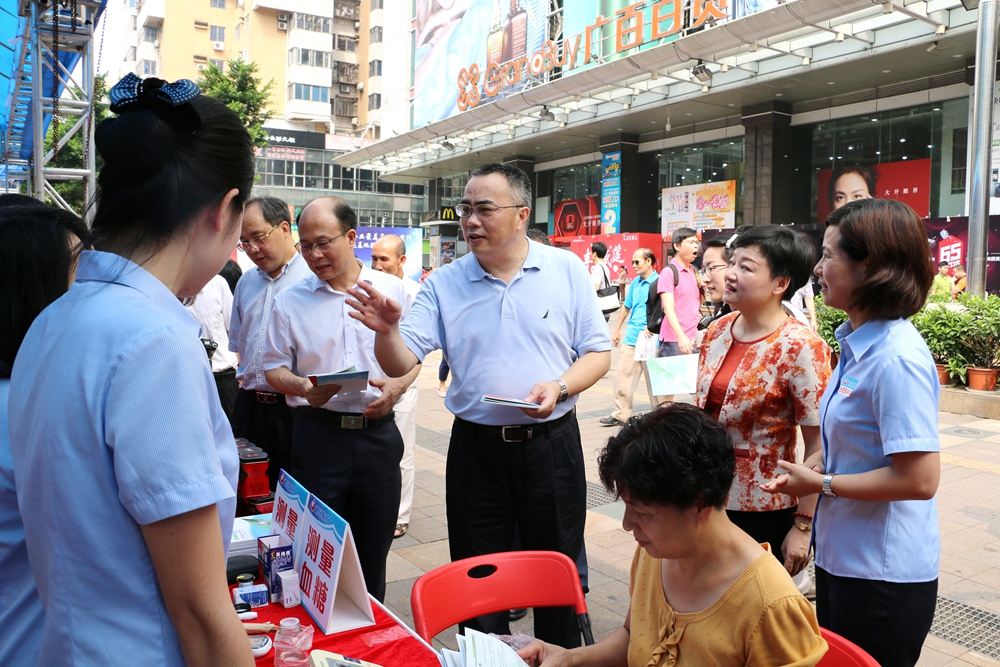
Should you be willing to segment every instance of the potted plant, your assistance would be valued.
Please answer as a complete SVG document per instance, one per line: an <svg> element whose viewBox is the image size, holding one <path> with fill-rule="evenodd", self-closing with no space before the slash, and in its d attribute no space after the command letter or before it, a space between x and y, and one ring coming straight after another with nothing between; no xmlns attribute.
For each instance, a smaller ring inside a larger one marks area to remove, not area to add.
<svg viewBox="0 0 1000 667"><path fill-rule="evenodd" d="M958 314L959 340L967 367L968 387L973 390L994 391L1000 374L1000 297L988 295L984 298L961 293L958 300L965 309Z"/></svg>
<svg viewBox="0 0 1000 667"><path fill-rule="evenodd" d="M965 368L967 364L961 352L959 325L961 321L960 313L954 308L948 305L929 301L919 312L911 317L911 321L926 343L936 365L940 384L945 387L952 384L952 378L959 377L964 381L966 374Z"/></svg>
<svg viewBox="0 0 1000 667"><path fill-rule="evenodd" d="M817 332L820 336L831 348L831 365L835 368L839 360L841 347L835 336L836 329L849 319L846 312L825 306L821 295L817 295L815 299L817 326Z"/></svg>

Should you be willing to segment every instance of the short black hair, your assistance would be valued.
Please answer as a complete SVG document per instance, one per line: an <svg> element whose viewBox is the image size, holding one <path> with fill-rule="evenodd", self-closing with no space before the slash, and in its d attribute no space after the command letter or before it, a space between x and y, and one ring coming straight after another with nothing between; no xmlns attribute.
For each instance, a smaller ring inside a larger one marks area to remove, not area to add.
<svg viewBox="0 0 1000 667"><path fill-rule="evenodd" d="M229 258L218 274L226 280L231 292L235 294L236 285L242 276L243 272L238 263Z"/></svg>
<svg viewBox="0 0 1000 667"><path fill-rule="evenodd" d="M607 256L607 248L606 244L600 241L596 241L591 244L591 251L596 254L598 258L603 259Z"/></svg>
<svg viewBox="0 0 1000 667"><path fill-rule="evenodd" d="M688 238L697 236L696 230L689 228L683 227L674 231L671 236L671 245L675 248Z"/></svg>
<svg viewBox="0 0 1000 667"><path fill-rule="evenodd" d="M0 366L12 366L19 348L31 324L41 311L67 291L71 272L81 248L89 243L87 226L73 213L49 206L28 205L0 208L0 284L4 285L0 293ZM82 246L70 247L69 237L71 233L81 239Z"/></svg>
<svg viewBox="0 0 1000 667"><path fill-rule="evenodd" d="M945 266L949 266L949 263L946 261L941 261L938 266L940 267L938 268Z"/></svg>
<svg viewBox="0 0 1000 667"><path fill-rule="evenodd" d="M811 273L816 264L816 249L810 238L804 234L778 225L768 224L748 228L738 235L733 244L735 248L755 247L768 263L772 278L787 277L791 280L781 299L785 300L790 299L798 289L802 288L810 278Z"/></svg>
<svg viewBox="0 0 1000 667"><path fill-rule="evenodd" d="M529 240L535 241L548 246L553 246L553 245L547 234L540 229L531 227L527 230L526 235Z"/></svg>
<svg viewBox="0 0 1000 667"><path fill-rule="evenodd" d="M33 197L17 193L7 193L0 196L0 208L16 206L45 206L45 203Z"/></svg>
<svg viewBox="0 0 1000 667"><path fill-rule="evenodd" d="M280 199L275 197L264 196L262 197L256 197L247 202L247 207L253 204L259 205L264 218L273 228L283 222L287 222L291 225L291 216L287 203Z"/></svg>
<svg viewBox="0 0 1000 667"><path fill-rule="evenodd" d="M504 175L508 182L515 204L532 208L532 191L530 179L524 171L515 166L502 163L489 163L476 168L471 174L470 178L498 173Z"/></svg>
<svg viewBox="0 0 1000 667"><path fill-rule="evenodd" d="M735 244L734 237L737 233L729 232L731 233L720 234L702 242L702 255L704 255L704 251L710 248L719 248L723 249L723 259L728 262L731 261Z"/></svg>
<svg viewBox="0 0 1000 667"><path fill-rule="evenodd" d="M726 429L701 408L685 403L670 403L651 412L631 418L616 436L610 438L598 459L600 479L609 491L619 496L624 492L634 501L683 509L692 508L700 499L707 506L723 508L735 475L735 454L733 442Z"/></svg>

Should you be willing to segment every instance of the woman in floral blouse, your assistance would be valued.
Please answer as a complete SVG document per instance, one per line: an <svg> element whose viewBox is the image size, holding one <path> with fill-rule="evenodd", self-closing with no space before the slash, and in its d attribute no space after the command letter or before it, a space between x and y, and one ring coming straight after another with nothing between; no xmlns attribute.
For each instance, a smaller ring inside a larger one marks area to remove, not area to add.
<svg viewBox="0 0 1000 667"><path fill-rule="evenodd" d="M735 311L715 321L708 330L700 352L697 403L727 427L736 447L736 475L725 506L731 521L761 543L769 543L774 554L793 576L807 566L815 494L803 498L765 493L759 486L773 479L779 460L796 460L797 427L801 427L807 457L820 449L819 402L831 374L829 349L819 336L785 312L781 301L788 298L808 280L816 255L811 241L802 234L771 224L740 232L733 244L734 253L726 274L724 300Z"/></svg>

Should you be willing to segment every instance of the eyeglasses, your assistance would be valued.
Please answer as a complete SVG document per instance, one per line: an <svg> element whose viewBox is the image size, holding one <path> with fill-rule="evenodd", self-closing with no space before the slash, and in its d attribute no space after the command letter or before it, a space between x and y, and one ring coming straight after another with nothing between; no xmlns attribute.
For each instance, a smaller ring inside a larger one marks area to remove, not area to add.
<svg viewBox="0 0 1000 667"><path fill-rule="evenodd" d="M703 267L699 273L703 277L707 277L713 274L722 269L728 268L729 264L716 264L716 265L705 267Z"/></svg>
<svg viewBox="0 0 1000 667"><path fill-rule="evenodd" d="M642 264L642 262L647 261L649 261L646 259L642 259L644 260L632 260L632 262L631 262L633 266Z"/></svg>
<svg viewBox="0 0 1000 667"><path fill-rule="evenodd" d="M260 249L260 244L268 238L280 225L280 222L279 225L275 225L267 234L257 236L249 239L245 242L240 241L237 245L238 249L245 253L249 252L251 249L256 250Z"/></svg>
<svg viewBox="0 0 1000 667"><path fill-rule="evenodd" d="M295 247L299 250L302 255L307 255L311 254L313 250L317 251L321 254L326 248L326 247L338 238L345 236L347 232L345 232L327 240L318 242L311 244L305 244L301 242L296 243Z"/></svg>
<svg viewBox="0 0 1000 667"><path fill-rule="evenodd" d="M481 204L474 206L463 204L454 207L454 209L461 219L466 219L470 217L474 211L479 218L483 220L491 219L495 214L497 210L509 208L519 208L526 207L526 205L493 206L486 204Z"/></svg>

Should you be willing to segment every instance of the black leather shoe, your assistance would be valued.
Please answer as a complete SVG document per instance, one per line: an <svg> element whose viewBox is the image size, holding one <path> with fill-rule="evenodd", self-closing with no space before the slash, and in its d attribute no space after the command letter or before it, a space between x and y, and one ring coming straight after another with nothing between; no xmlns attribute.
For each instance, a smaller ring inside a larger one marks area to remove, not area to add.
<svg viewBox="0 0 1000 667"><path fill-rule="evenodd" d="M519 609L510 610L509 615L509 621L515 621L519 620L523 618L527 615L527 608L521 608Z"/></svg>
<svg viewBox="0 0 1000 667"><path fill-rule="evenodd" d="M609 417L601 418L599 421L602 425L610 427L611 426L619 426L624 425L624 422L612 416L607 416Z"/></svg>

